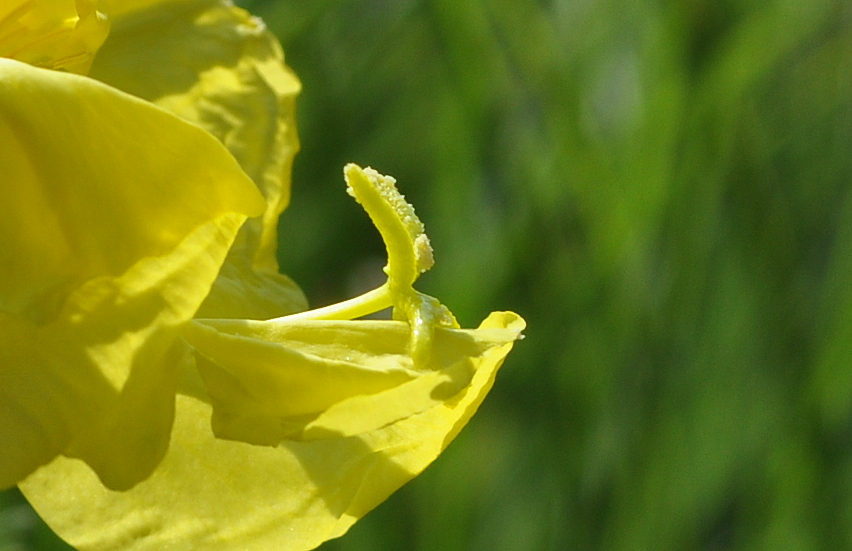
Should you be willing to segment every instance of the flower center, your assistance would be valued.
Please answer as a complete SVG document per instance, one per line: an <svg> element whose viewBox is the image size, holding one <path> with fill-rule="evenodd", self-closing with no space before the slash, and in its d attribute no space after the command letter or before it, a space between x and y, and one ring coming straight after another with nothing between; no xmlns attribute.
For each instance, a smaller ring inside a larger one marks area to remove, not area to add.
<svg viewBox="0 0 852 551"><path fill-rule="evenodd" d="M381 234L388 254L388 263L384 269L389 280L379 287L360 296L329 306L278 318L283 321L312 320L350 320L374 313L393 305L393 319L407 322L411 330L411 354L415 365L425 365L431 346L434 327L459 327L452 313L435 298L416 291L412 286L421 273L431 268L434 263L432 249L422 223L397 189L393 178L382 175L370 168L364 169L354 164L348 164L344 170L348 193L361 204Z"/></svg>

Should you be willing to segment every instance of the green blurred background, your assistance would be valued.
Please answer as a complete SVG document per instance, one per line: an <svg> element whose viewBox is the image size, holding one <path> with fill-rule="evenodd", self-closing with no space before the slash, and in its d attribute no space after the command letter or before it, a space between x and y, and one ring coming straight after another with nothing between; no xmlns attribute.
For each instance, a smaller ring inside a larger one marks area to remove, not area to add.
<svg viewBox="0 0 852 551"><path fill-rule="evenodd" d="M852 544L852 3L847 0L365 0L243 0L279 37L305 88L298 104L302 150L296 162L292 205L282 218L281 268L302 284L316 306L350 296L372 282L384 261L382 243L363 212L344 192L341 167L351 160L393 175L424 221L436 251L437 266L420 281L419 288L442 299L468 327L492 310L512 309L530 323L479 414L440 460L324 551L849 550ZM61 549L12 492L0 495L0 550Z"/></svg>

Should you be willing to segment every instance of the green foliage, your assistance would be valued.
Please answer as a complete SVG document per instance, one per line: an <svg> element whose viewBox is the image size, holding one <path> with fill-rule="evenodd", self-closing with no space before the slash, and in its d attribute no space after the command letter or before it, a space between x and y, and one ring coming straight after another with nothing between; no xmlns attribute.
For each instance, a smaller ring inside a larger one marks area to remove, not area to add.
<svg viewBox="0 0 852 551"><path fill-rule="evenodd" d="M437 463L324 551L524 551L580 549L632 550L843 550L852 548L852 81L852 10L844 0L709 1L672 2L597 0L344 1L248 0L241 3L266 20L284 44L288 61L304 82L299 115L302 150L296 162L292 205L282 218L281 268L303 285L317 306L355 294L384 261L382 244L369 221L344 193L341 168L350 160L394 176L426 225L436 253L436 266L417 286L443 300L468 327L493 309L513 309L530 323L479 414ZM13 526L19 502L7 493L0 526Z"/></svg>
<svg viewBox="0 0 852 551"><path fill-rule="evenodd" d="M769 2L466 1L258 2L249 5L282 38L289 61L305 83L299 111L303 149L296 164L293 210L283 218L283 263L320 303L348 293L329 284L342 273L358 275L366 255L382 253L367 221L339 195L340 167L349 160L395 175L425 222L436 252L436 266L420 283L469 324L491 309L512 308L529 319L528 338L517 347L477 419L436 465L327 550L507 551L582 549L849 549L852 536L852 285L852 15L846 2L792 0Z"/></svg>

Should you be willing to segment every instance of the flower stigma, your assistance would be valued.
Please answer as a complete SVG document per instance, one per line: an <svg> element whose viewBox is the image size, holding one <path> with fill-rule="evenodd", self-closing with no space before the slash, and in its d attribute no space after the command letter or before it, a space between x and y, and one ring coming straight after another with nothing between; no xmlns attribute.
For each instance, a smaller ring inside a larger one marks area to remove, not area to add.
<svg viewBox="0 0 852 551"><path fill-rule="evenodd" d="M371 168L366 168L350 163L345 166L344 173L348 193L363 207L378 230L386 247L388 261L383 271L388 275L387 281L378 287L359 296L331 305L278 318L277 321L328 320L353 320L393 306L393 319L408 323L411 331L410 352L416 368L427 365L435 327L459 328L459 324L449 309L435 298L415 290L412 286L420 274L430 269L434 264L433 251L423 225L414 210L397 188L395 179L381 174Z"/></svg>

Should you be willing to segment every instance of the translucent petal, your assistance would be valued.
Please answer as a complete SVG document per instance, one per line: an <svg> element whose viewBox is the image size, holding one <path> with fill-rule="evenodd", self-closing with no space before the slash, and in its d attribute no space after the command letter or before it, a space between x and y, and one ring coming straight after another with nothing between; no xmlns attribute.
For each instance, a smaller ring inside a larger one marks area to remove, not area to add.
<svg viewBox="0 0 852 551"><path fill-rule="evenodd" d="M100 0L5 0L0 6L0 57L15 59L41 67L84 74L89 70L93 57L109 33L109 25L106 16L98 11Z"/></svg>
<svg viewBox="0 0 852 551"><path fill-rule="evenodd" d="M243 317L260 319L284 315L307 308L304 296L292 281L279 274L276 258L278 217L289 201L292 160L299 147L295 124L295 98L300 89L300 82L284 63L280 45L259 20L226 2L218 0L201 1L119 2L111 35L99 53L91 72L92 77L154 103L203 128L219 139L232 153L266 198L267 208L263 215L245 223L227 262L232 268L223 271L205 309L208 317L237 317L230 309L239 309Z"/></svg>
<svg viewBox="0 0 852 551"><path fill-rule="evenodd" d="M239 255L230 255L223 266L208 296L197 313L198 317L213 318L268 319L306 308L307 302L301 289L287 276L273 271L253 268L246 262L238 260Z"/></svg>
<svg viewBox="0 0 852 551"><path fill-rule="evenodd" d="M214 407L213 428L218 437L244 441L255 444L276 445L286 439L306 439L356 435L382 427L425 410L456 394L469 383L475 369L474 362L489 348L515 339L517 335L511 330L481 330L473 334L462 331L437 331L427 365L415 366L409 351L410 330L406 323L391 321L312 321L290 322L283 321L251 322L240 320L203 320L194 322L185 329L184 335L197 352L199 370Z"/></svg>
<svg viewBox="0 0 852 551"><path fill-rule="evenodd" d="M270 549L307 550L344 533L356 521L431 463L469 420L492 385L496 372L523 327L523 321L512 313L494 313L476 331L437 329L440 334L458 334L477 340L481 338L491 343L471 363L471 379L457 392L440 393L431 406L379 428L353 436L331 436L304 442L288 441L275 448L213 438L208 425L212 407L196 398L179 394L172 447L153 476L128 492L112 492L103 488L83 463L61 457L20 485L25 495L58 534L83 551L147 551L204 549L208 551L266 551ZM344 421L346 414L328 421L332 424ZM404 329L397 334L403 341L408 334Z"/></svg>
<svg viewBox="0 0 852 551"><path fill-rule="evenodd" d="M185 350L178 343L177 327L192 317L211 285L244 218L263 212L264 201L227 151L213 137L158 108L85 77L40 68L0 58L0 292L0 332L7 345L0 353L0 441L16 452L0 454L0 486L9 486L60 451L91 461L109 487L128 487L151 472L163 452L170 425L175 366L184 360Z"/></svg>
<svg viewBox="0 0 852 551"><path fill-rule="evenodd" d="M376 393L405 383L416 377L406 353L407 326L400 322L371 322L309 321L292 324L284 322L248 322L240 320L194 321L183 333L197 352L198 368L214 407L213 428L218 437L244 441L255 444L276 445L285 439L299 437L306 424L333 405L353 396Z"/></svg>
<svg viewBox="0 0 852 551"><path fill-rule="evenodd" d="M125 16L133 12L154 9L159 9L163 6L170 4L197 2L199 0L110 0L109 6L109 10L111 17Z"/></svg>

